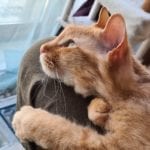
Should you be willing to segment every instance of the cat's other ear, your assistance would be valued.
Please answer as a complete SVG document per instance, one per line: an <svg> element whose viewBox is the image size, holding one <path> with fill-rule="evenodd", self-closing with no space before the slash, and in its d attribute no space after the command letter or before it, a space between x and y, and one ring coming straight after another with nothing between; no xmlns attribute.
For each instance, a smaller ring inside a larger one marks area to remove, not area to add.
<svg viewBox="0 0 150 150"><path fill-rule="evenodd" d="M102 39L104 44L105 50L106 48L108 52L107 57L108 55L108 60L110 65L114 65L115 67L119 66L123 63L126 63L128 60L130 56L130 52L127 39L126 26L124 19L120 14L115 14L111 16L106 25L102 33Z"/></svg>
<svg viewBox="0 0 150 150"><path fill-rule="evenodd" d="M99 13L99 16L97 21L95 25L95 26L103 29L105 26L110 16L110 14L106 8L107 7L102 7Z"/></svg>

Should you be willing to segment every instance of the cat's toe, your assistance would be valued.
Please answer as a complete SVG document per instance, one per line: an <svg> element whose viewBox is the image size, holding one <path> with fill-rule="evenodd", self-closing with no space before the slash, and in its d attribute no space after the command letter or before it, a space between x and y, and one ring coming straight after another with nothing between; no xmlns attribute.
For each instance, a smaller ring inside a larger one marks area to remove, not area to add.
<svg viewBox="0 0 150 150"><path fill-rule="evenodd" d="M102 127L105 126L106 121L108 120L109 114L107 113L102 113L95 111L89 111L88 114L89 121L90 119L95 125L102 126Z"/></svg>
<svg viewBox="0 0 150 150"><path fill-rule="evenodd" d="M21 142L24 142L25 140L24 131L23 133L21 118L22 120L21 116L22 116L19 110L18 113L17 111L13 118L12 125L15 131L15 135L19 138Z"/></svg>
<svg viewBox="0 0 150 150"><path fill-rule="evenodd" d="M16 112L13 118L12 125L15 131L16 136L20 139L21 142L23 142L27 140L28 138L28 133L27 129L28 131L27 127L29 123L29 119L28 118L30 117L28 117L33 108L29 106L25 106L21 108L21 110Z"/></svg>

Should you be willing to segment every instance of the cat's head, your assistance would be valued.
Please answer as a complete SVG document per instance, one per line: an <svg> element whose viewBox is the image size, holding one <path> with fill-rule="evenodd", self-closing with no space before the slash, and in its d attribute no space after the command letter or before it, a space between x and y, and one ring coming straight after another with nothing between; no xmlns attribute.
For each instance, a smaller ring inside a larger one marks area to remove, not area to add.
<svg viewBox="0 0 150 150"><path fill-rule="evenodd" d="M128 87L132 81L132 67L130 51L128 46L126 30L125 23L123 17L119 14L115 14L110 17L106 9L103 8L99 16L99 18L96 24L89 26L82 26L70 25L64 29L64 31L57 37L53 40L46 43L41 46L41 50L40 59L42 66L43 70L46 74L52 78L57 78L64 82L64 83L75 87L75 91L85 96L98 93L102 93L109 94L105 91L114 91L116 87L121 89L122 88L128 88ZM125 83L127 87L123 87Z"/></svg>

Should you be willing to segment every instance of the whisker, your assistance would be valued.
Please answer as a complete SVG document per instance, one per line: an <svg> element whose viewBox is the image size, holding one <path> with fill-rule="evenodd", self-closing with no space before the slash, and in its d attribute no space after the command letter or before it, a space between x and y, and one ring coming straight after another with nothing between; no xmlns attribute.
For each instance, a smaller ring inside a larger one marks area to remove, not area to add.
<svg viewBox="0 0 150 150"><path fill-rule="evenodd" d="M58 80L60 87L60 88L62 95L64 103L65 113L67 113L67 109L65 96L62 86L61 79L60 81L59 76L56 68L56 76Z"/></svg>
<svg viewBox="0 0 150 150"><path fill-rule="evenodd" d="M48 77L46 75L46 77L43 81L43 83L44 81L43 86L44 84L43 89L44 87L43 92L43 96L49 99L49 98L46 94L46 90L48 82Z"/></svg>

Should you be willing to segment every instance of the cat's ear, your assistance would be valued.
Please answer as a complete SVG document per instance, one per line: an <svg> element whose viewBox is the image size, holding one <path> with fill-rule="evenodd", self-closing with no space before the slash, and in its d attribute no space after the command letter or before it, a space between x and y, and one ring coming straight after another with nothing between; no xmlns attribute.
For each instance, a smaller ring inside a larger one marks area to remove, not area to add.
<svg viewBox="0 0 150 150"><path fill-rule="evenodd" d="M117 66L121 65L122 63L126 63L127 59L130 57L130 53L128 45L126 29L126 25L124 20L122 16L119 14L115 14L111 16L106 25L102 33L102 38L104 45L105 49L109 52L107 54L109 63L112 65Z"/></svg>
<svg viewBox="0 0 150 150"><path fill-rule="evenodd" d="M95 25L96 26L103 29L105 26L110 16L110 14L106 8L107 7L102 7L99 13L99 17Z"/></svg>
<svg viewBox="0 0 150 150"><path fill-rule="evenodd" d="M133 71L132 58L129 46L128 45L127 35L125 22L123 18L120 14L115 14L111 16L102 32L102 36L103 42L106 51L106 61L108 65L108 71L109 71L112 78L113 82L115 82L115 86L123 90L129 90L129 88L133 88L133 84L134 78Z"/></svg>

